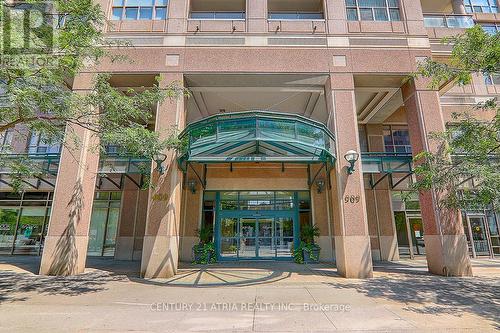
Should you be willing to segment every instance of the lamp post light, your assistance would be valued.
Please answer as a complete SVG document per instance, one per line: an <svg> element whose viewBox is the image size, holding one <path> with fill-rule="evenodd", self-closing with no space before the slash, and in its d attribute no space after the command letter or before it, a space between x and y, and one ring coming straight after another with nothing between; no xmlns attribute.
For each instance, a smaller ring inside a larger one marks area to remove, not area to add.
<svg viewBox="0 0 500 333"><path fill-rule="evenodd" d="M343 156L350 165L347 170L348 175L349 174L353 174L355 170L355 163L358 161L359 157L359 153L353 150L350 150Z"/></svg>
<svg viewBox="0 0 500 333"><path fill-rule="evenodd" d="M165 170L162 164L166 159L167 157L168 156L162 153L159 153L153 157L154 160L156 164L156 170L160 173L158 174L163 174Z"/></svg>

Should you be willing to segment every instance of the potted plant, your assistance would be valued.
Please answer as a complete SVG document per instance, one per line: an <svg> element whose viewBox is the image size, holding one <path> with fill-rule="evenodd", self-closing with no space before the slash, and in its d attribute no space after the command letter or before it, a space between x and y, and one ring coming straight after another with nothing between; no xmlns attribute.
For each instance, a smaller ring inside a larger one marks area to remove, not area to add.
<svg viewBox="0 0 500 333"><path fill-rule="evenodd" d="M295 262L300 263L315 263L319 262L320 246L315 243L315 237L319 237L320 233L318 226L309 225L301 226L301 242L298 248L294 250L294 258Z"/></svg>
<svg viewBox="0 0 500 333"><path fill-rule="evenodd" d="M215 263L216 261L215 246L212 240L212 228L202 227L196 231L199 238L199 243L193 246L194 263L199 264L204 264Z"/></svg>

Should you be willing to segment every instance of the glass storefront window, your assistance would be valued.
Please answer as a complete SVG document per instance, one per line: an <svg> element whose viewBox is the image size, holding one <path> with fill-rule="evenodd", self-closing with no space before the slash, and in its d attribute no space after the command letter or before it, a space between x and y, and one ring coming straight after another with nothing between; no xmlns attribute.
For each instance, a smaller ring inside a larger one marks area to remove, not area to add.
<svg viewBox="0 0 500 333"><path fill-rule="evenodd" d="M42 234L44 226L46 214L46 207L22 207L21 213L17 229L17 234L14 247L14 254L38 254L41 247L43 234Z"/></svg>
<svg viewBox="0 0 500 333"><path fill-rule="evenodd" d="M28 192L18 193L0 192L0 253L13 254L24 254L37 255L41 253L50 215L51 195L46 192Z"/></svg>
<svg viewBox="0 0 500 333"><path fill-rule="evenodd" d="M12 247L14 240L17 221L20 210L19 208L0 207L0 253L11 253Z"/></svg>
<svg viewBox="0 0 500 333"><path fill-rule="evenodd" d="M89 233L88 252L86 253L90 256L114 256L116 244L116 237L120 215L121 203L121 192L96 192L94 196L94 200L90 226Z"/></svg>

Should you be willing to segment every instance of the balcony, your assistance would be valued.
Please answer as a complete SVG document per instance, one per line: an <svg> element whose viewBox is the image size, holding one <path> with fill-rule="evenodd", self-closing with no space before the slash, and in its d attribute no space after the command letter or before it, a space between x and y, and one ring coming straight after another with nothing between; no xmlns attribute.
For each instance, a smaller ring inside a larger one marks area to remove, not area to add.
<svg viewBox="0 0 500 333"><path fill-rule="evenodd" d="M409 178L413 173L413 158L411 153L397 153L375 152L363 152L361 156L362 168L362 173L370 175L370 185L373 190L382 180L388 177L390 184L393 189L395 188Z"/></svg>
<svg viewBox="0 0 500 333"><path fill-rule="evenodd" d="M334 136L323 124L298 115L263 111L247 111L243 112L214 115L190 124L180 135L181 139L186 139L188 143L187 151L179 158L180 165L185 171L189 162L210 163L258 162L323 163L332 165L335 160Z"/></svg>
<svg viewBox="0 0 500 333"><path fill-rule="evenodd" d="M463 30L474 26L474 21L472 15L456 15L452 14L448 15L442 14L424 14L424 25L427 29L430 38L437 38L439 39L444 37L458 34L463 33Z"/></svg>
<svg viewBox="0 0 500 333"><path fill-rule="evenodd" d="M118 188L122 188L124 179L127 178L139 187L142 187L143 176L150 173L151 162L149 159L126 156L115 154L107 154L100 157L98 171L99 175L98 188L103 178ZM39 172L30 179L24 179L23 183L32 189L41 190L53 190L58 173L61 155L60 153L30 153L26 154L6 154L5 157L12 159L24 160L31 165ZM10 176L14 171L6 167L0 168L0 188L4 187L13 188Z"/></svg>
<svg viewBox="0 0 500 333"><path fill-rule="evenodd" d="M190 4L190 12L188 20L188 32L229 32L233 33L238 32L243 32L247 29L245 23L246 17L246 4L244 0L225 1L205 0L192 0Z"/></svg>
<svg viewBox="0 0 500 333"><path fill-rule="evenodd" d="M278 33L278 32L303 33L325 33L326 29L325 18L322 1L312 0L305 1L301 0L297 1L268 0L268 31Z"/></svg>

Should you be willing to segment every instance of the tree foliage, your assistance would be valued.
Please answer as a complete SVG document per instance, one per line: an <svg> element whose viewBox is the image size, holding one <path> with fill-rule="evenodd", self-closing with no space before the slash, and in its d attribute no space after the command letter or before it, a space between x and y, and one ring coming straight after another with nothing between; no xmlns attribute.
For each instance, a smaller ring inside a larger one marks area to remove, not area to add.
<svg viewBox="0 0 500 333"><path fill-rule="evenodd" d="M462 209L477 209L492 206L500 208L500 112L497 96L480 103L466 111L454 113L452 122L443 133L430 133L430 139L438 143L437 151L420 153L416 157L416 169L417 181L411 186L417 190L435 190L442 205L449 208ZM431 88L436 89L451 81L458 85L465 85L472 82L472 75L478 73L487 76L500 74L500 34L490 35L479 26L474 26L461 35L445 39L444 42L454 46L450 58L444 63L428 59L420 65L414 76L429 78Z"/></svg>
<svg viewBox="0 0 500 333"><path fill-rule="evenodd" d="M22 28L22 12L11 11L20 7L1 1L2 20L10 24L0 24L2 41L8 40L11 45L22 45L28 35L29 45L45 50L41 53L35 54L23 47L14 48L2 43L0 73L0 134L9 130L16 132L17 136L26 136L30 133L38 133L48 144L59 142L69 148L75 148L80 144L73 128L80 126L87 128L99 139L99 144L94 148L102 153L107 145L120 146L122 154L151 158L166 149L174 149L180 145L175 128L166 139L160 139L160 133L153 132L149 126L153 121L155 105L169 99L181 98L188 94L178 83L173 82L165 89L160 89L157 84L135 90L122 91L111 85L109 74L99 74L95 76L92 89L84 94L71 90L72 83L77 74L97 67L104 58L112 62L124 61L123 57L112 55L122 53L109 51L130 47L122 43L110 42L103 33L106 21L102 8L91 0L55 0L50 12L33 12L41 27L34 33L27 34ZM5 147L0 157L0 167L11 169L14 184L20 184L21 179L41 172L34 166L28 166L28 159L11 159ZM32 0L26 2L37 5L41 2Z"/></svg>

